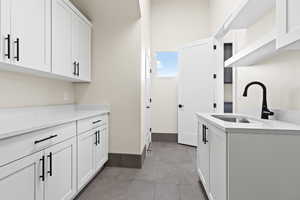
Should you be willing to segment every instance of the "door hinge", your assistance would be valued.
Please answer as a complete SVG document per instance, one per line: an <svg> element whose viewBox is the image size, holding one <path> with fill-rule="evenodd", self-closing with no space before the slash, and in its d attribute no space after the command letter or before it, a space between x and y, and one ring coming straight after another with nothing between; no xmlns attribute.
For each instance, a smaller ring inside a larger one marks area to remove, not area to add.
<svg viewBox="0 0 300 200"><path fill-rule="evenodd" d="M213 78L216 79L217 78L217 74L213 74Z"/></svg>
<svg viewBox="0 0 300 200"><path fill-rule="evenodd" d="M217 108L217 104L215 102L213 105L213 108Z"/></svg>
<svg viewBox="0 0 300 200"><path fill-rule="evenodd" d="M152 128L148 129L151 131L149 132L152 132Z"/></svg>
<svg viewBox="0 0 300 200"><path fill-rule="evenodd" d="M217 46L215 45L213 45L213 49L216 50L217 48Z"/></svg>
<svg viewBox="0 0 300 200"><path fill-rule="evenodd" d="M150 73L152 73L152 69L150 69Z"/></svg>
<svg viewBox="0 0 300 200"><path fill-rule="evenodd" d="M152 98L151 99L150 97L149 102L152 103Z"/></svg>

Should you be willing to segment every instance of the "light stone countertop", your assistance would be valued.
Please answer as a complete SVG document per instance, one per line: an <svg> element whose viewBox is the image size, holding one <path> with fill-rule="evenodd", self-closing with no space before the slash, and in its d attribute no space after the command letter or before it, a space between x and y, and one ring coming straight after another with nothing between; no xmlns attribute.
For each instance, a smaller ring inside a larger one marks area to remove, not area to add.
<svg viewBox="0 0 300 200"><path fill-rule="evenodd" d="M291 123L281 121L277 120L266 120L260 119L245 115L233 114L228 114L208 113L196 113L197 117L224 131L224 132L231 133L260 133L271 134L280 133L280 134L284 133L289 134L300 134L300 125L298 125ZM218 119L212 116L212 115L216 115L237 116L243 118L243 117L247 118L250 122L251 123L243 123L227 122L220 119Z"/></svg>
<svg viewBox="0 0 300 200"><path fill-rule="evenodd" d="M106 114L110 112L110 107L107 105L81 105L69 104L71 105L48 106L34 107L14 108L4 109L0 109L0 139L3 139L24 134L44 129L79 120L100 115Z"/></svg>

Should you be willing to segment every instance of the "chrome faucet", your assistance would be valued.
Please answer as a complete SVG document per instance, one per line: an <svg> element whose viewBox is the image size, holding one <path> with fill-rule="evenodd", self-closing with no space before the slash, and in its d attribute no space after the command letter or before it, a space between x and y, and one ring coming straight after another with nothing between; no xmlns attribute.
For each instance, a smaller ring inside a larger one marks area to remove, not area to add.
<svg viewBox="0 0 300 200"><path fill-rule="evenodd" d="M267 102L267 91L266 87L263 83L256 81L249 83L245 88L243 95L245 97L247 97L248 88L253 85L258 85L262 87L263 91L263 98L262 107L261 118L264 119L269 119L269 115L270 116L274 115L274 113L268 109Z"/></svg>

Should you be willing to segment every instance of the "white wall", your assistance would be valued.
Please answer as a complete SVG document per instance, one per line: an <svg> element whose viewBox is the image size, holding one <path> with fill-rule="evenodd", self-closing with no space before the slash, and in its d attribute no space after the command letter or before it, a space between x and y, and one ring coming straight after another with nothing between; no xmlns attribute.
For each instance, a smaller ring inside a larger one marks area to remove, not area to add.
<svg viewBox="0 0 300 200"><path fill-rule="evenodd" d="M111 104L110 149L110 153L116 153L141 154L141 62L140 58L141 50L141 28L137 13L138 4L136 0L116 0L112 1L102 0L74 0L75 4L85 13L91 18L93 24L92 39L92 84L76 84L76 102L84 104Z"/></svg>
<svg viewBox="0 0 300 200"><path fill-rule="evenodd" d="M287 52L279 53L270 58L269 58L254 66L236 68L236 83L235 81L236 89L236 112L243 113L260 117L262 101L262 89L258 86L254 86L249 89L248 97L243 97L242 95L245 85L252 81L261 81L267 86L268 94L268 101L270 109L284 109L282 110L291 109L296 110L300 109L300 93L299 95L300 84L299 80L300 68L299 51L291 51ZM275 10L272 10L263 17L255 24L250 27L243 33L236 33L237 49L239 50L249 45L257 39L265 37L274 31L276 26L275 17ZM222 23L227 12L227 15L233 7L228 5L238 5L236 4L242 0L211 0L210 3L212 26L212 33L216 32L216 28Z"/></svg>
<svg viewBox="0 0 300 200"><path fill-rule="evenodd" d="M36 106L48 105L65 104L74 103L74 89L72 83L70 83L58 80L50 79L28 75L21 73L17 73L0 71L0 92L1 90L0 107L2 108L13 107Z"/></svg>
<svg viewBox="0 0 300 200"><path fill-rule="evenodd" d="M184 45L193 41L208 37L209 35L209 17L208 0L151 0L152 11L151 12L152 16L151 21L152 47L152 52L154 53L158 51L175 51ZM156 133L177 133L177 82L176 78L163 78L155 77L155 69L152 78L152 97L153 101L152 108L152 130Z"/></svg>

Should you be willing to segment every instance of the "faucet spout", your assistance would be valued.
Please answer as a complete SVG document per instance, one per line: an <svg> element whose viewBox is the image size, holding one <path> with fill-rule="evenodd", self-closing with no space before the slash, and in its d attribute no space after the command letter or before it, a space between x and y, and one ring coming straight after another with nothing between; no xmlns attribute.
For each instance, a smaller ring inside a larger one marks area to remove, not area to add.
<svg viewBox="0 0 300 200"><path fill-rule="evenodd" d="M248 90L250 86L254 85L258 85L262 87L263 91L263 98L262 107L261 118L264 119L269 119L269 116L274 115L274 113L268 109L267 102L267 91L266 87L263 83L256 81L252 82L251 82L246 86L244 91L243 94L244 97L247 97L248 93Z"/></svg>

